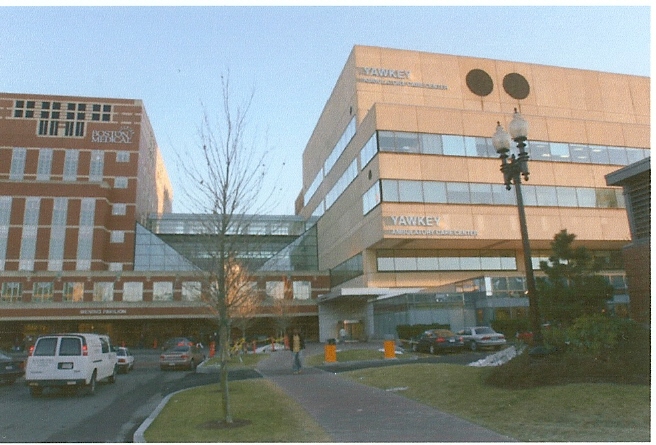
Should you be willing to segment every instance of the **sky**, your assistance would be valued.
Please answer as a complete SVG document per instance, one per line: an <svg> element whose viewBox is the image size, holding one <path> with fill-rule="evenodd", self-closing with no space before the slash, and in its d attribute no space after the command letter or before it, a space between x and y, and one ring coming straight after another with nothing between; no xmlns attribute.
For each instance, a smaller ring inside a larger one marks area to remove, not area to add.
<svg viewBox="0 0 656 445"><path fill-rule="evenodd" d="M178 155L200 144L198 131L205 112L216 117L220 109L220 76L229 73L232 95L237 101L254 94L249 116L249 133L272 155L272 167L283 180L269 181L279 202L269 213L294 214L294 202L302 187L302 154L320 115L354 45L366 45L559 66L645 76L650 76L650 8L647 3L636 3L632 6L426 6L376 6L366 3L359 6L321 6L305 4L270 6L200 3L196 6L166 6L123 2L102 6L0 6L0 92L142 99L174 187L174 212L186 211L180 191L185 177L177 166Z"/></svg>

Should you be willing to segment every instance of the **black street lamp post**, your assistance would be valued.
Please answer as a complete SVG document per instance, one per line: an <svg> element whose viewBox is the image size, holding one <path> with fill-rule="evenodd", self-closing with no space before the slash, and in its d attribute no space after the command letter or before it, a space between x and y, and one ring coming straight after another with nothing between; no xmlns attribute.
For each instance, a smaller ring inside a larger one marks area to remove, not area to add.
<svg viewBox="0 0 656 445"><path fill-rule="evenodd" d="M513 118L509 125L510 135L505 131L499 122L493 138L493 144L501 160L501 171L504 176L504 181L507 190L511 190L511 184L515 186L516 198L518 208L521 236L522 240L529 306L529 311L534 347L541 347L543 343L535 280L534 276L527 225L521 186L522 178L527 182L529 176L528 163L529 155L525 150L528 131L528 125L516 108ZM519 152L518 156L508 154L511 146L511 138L516 142Z"/></svg>

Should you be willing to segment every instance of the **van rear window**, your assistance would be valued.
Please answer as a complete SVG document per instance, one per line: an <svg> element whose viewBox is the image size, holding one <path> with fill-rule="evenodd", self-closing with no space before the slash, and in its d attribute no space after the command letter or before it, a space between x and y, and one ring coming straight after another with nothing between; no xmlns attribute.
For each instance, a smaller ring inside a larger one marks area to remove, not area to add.
<svg viewBox="0 0 656 445"><path fill-rule="evenodd" d="M57 344L58 338L55 337L51 338L42 338L38 340L34 349L33 356L54 356Z"/></svg>
<svg viewBox="0 0 656 445"><path fill-rule="evenodd" d="M82 351L81 350L81 344L80 339L76 338L68 338L64 337L61 341L59 355L62 356L80 356Z"/></svg>

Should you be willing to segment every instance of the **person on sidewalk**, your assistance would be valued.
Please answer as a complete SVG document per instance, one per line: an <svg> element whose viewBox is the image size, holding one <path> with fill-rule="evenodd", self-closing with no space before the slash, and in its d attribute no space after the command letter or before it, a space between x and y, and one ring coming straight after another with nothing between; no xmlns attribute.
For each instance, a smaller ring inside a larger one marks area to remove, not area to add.
<svg viewBox="0 0 656 445"><path fill-rule="evenodd" d="M293 356L292 370L296 374L300 373L302 365L301 362L301 352L305 347L304 340L299 330L300 329L295 328L293 332L291 344L291 349Z"/></svg>

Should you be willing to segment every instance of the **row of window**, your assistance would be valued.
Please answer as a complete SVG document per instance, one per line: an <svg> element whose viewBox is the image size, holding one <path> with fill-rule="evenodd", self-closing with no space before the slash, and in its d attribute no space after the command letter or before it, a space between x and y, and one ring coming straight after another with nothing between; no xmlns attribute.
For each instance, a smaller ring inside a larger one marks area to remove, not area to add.
<svg viewBox="0 0 656 445"><path fill-rule="evenodd" d="M28 271L34 270L34 266L41 207L44 200L52 199L52 218L49 226L50 230L48 264L48 271L63 271L64 253L67 228L69 206L72 201L79 201L80 209L76 227L78 229L76 261L76 270L89 270L91 266L93 233L95 221L95 210L96 202L95 198L72 198L58 197L52 198L26 197L23 214L22 229L20 244L19 270ZM5 270L13 198L9 196L0 196L0 270ZM127 215L127 204L123 203L112 204L112 215L116 216ZM115 243L123 243L125 238L125 231L115 230L110 232L110 242Z"/></svg>
<svg viewBox="0 0 656 445"><path fill-rule="evenodd" d="M311 281L292 281L291 286L283 281L266 281L266 296L275 299L283 299L290 294L294 300L309 300L311 296ZM0 291L0 303L22 303L24 290L21 282L3 282ZM31 302L55 302L55 282L33 282ZM61 292L61 302L84 302L85 282L63 282ZM99 302L107 302L114 301L115 291L115 282L95 282L92 289L92 301ZM144 283L127 281L123 283L122 296L122 302L143 302L144 288ZM152 283L152 301L173 301L173 282L163 281ZM201 297L201 283L196 281L186 281L181 283L181 291L182 301L199 301ZM253 282L251 288L256 289L258 284Z"/></svg>
<svg viewBox="0 0 656 445"><path fill-rule="evenodd" d="M25 170L27 154L27 149L23 147L14 147L12 153L12 158L10 168L10 180L20 181L24 180L26 174ZM54 150L50 148L39 148L39 152L36 176L36 181L49 181L52 175L53 155ZM68 149L64 151L64 164L61 176L63 181L76 181L78 178L78 167L80 150L74 149ZM88 181L93 182L99 182L103 180L104 170L104 162L105 152L101 150L92 150L90 160ZM116 151L116 163L130 163L130 151ZM128 178L124 177L117 177L115 180L115 188L127 188Z"/></svg>
<svg viewBox="0 0 656 445"><path fill-rule="evenodd" d="M112 104L93 104L69 102L22 100L14 100L13 118L38 119L39 123L37 133L41 136L50 136L85 137L85 121L111 122L112 116Z"/></svg>
<svg viewBox="0 0 656 445"><path fill-rule="evenodd" d="M439 204L506 205L516 205L516 196L514 191L510 191L502 184L426 181L402 180L392 180L384 179L375 183L362 197L363 214L370 212L374 207L382 202ZM592 208L624 208L625 204L622 190L618 188L592 188L584 187L538 186L522 184L522 194L525 206L546 206Z"/></svg>
<svg viewBox="0 0 656 445"><path fill-rule="evenodd" d="M491 138L404 132L378 131L378 150L382 152L409 153L494 158L499 156L494 149ZM585 163L612 165L628 165L649 156L650 150L635 148L612 146L536 141L527 141L526 151L529 153L531 160L542 161Z"/></svg>
<svg viewBox="0 0 656 445"><path fill-rule="evenodd" d="M85 282L63 282L61 293L61 302L84 302ZM0 293L0 302L9 303L22 302L24 289L21 282L3 282ZM55 284L51 282L34 282L32 288L32 302L54 302ZM114 282L95 282L92 289L92 301L114 301ZM127 302L143 301L143 282L123 282L122 301ZM173 282L152 282L152 301L173 301ZM200 301L201 282L190 281L181 283L182 301Z"/></svg>
<svg viewBox="0 0 656 445"><path fill-rule="evenodd" d="M455 251L436 251L424 250L416 252L401 251L387 250L380 250L376 251L377 259L377 271L382 272L415 272L438 271L490 271L517 270L517 263L514 251L497 251L488 253L465 251L461 252ZM606 270L622 269L621 253L613 251L591 251L592 257L596 259L602 268ZM537 251L532 254L532 265L534 270L540 270L540 265L542 261L549 263L550 252L543 252Z"/></svg>
<svg viewBox="0 0 656 445"><path fill-rule="evenodd" d="M336 200L356 176L351 170L358 172L362 170L378 152L429 154L447 156L460 156L494 158L499 157L493 147L491 138L404 132L380 131L374 133L361 150L359 155L347 169L330 191L326 194L326 198L314 209L313 216L320 217ZM637 148L533 141L529 141L527 150L532 160L541 161L571 162L610 165L627 165L649 156L650 150ZM319 173L306 193L304 202L307 204L328 172L324 170ZM359 160L359 168L352 164ZM368 205L369 209L374 208Z"/></svg>

